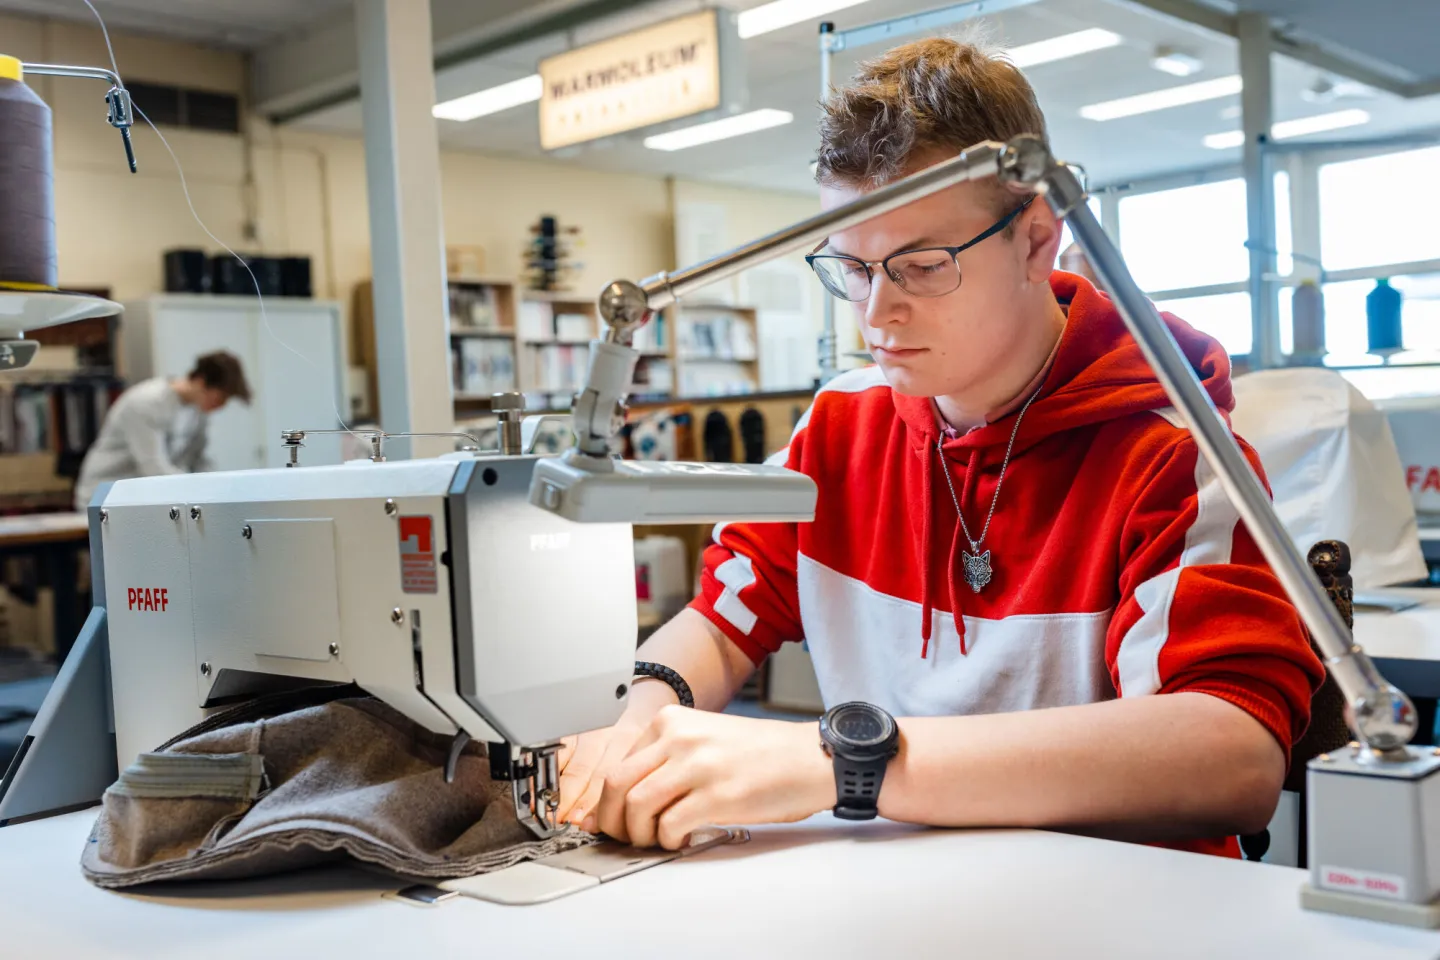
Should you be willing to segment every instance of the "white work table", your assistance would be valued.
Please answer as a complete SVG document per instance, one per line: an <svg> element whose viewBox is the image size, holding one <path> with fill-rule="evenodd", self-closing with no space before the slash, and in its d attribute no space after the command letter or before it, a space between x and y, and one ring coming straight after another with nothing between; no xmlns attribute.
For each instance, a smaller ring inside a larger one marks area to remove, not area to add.
<svg viewBox="0 0 1440 960"><path fill-rule="evenodd" d="M174 887L154 896L96 890L83 879L77 862L95 815L93 810L0 829L0 954L7 958L241 960L482 957L635 958L786 957L975 958L1333 958L1347 960L1440 956L1440 933L1301 911L1297 899L1303 871L1046 832L924 830L888 823L845 825L824 815L797 826L756 829L752 841L661 866L544 905L507 908L460 897L426 909L379 898L386 881L358 870L335 868L269 880Z"/></svg>
<svg viewBox="0 0 1440 960"><path fill-rule="evenodd" d="M1397 612L1365 610L1356 610L1353 635L1389 680L1413 697L1440 698L1440 588L1391 588L1370 593L1419 601L1419 606Z"/></svg>

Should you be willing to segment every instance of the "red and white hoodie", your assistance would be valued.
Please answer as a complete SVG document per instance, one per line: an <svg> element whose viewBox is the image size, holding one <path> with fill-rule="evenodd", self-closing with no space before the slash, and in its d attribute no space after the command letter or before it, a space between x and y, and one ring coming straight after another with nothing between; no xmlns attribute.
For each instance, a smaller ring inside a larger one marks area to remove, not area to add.
<svg viewBox="0 0 1440 960"><path fill-rule="evenodd" d="M1201 691L1234 703L1264 724L1287 754L1307 726L1311 696L1324 676L1297 615L1108 298L1079 276L1056 272L1051 287L1069 315L1051 366L1021 425L984 549L992 552L993 580L976 594L963 579L962 550L968 550L942 470L938 443L972 533L983 525L1015 421L1013 413L954 439L943 439L931 400L893 393L876 367L846 373L823 388L775 461L813 477L820 492L812 524L723 524L705 554L700 596L692 603L758 664L785 641L807 640L826 705L862 699L901 717L996 713L1184 691ZM1233 409L1229 359L1220 344L1171 315L1164 318L1220 411ZM1184 849L1237 855L1233 837L1175 844Z"/></svg>

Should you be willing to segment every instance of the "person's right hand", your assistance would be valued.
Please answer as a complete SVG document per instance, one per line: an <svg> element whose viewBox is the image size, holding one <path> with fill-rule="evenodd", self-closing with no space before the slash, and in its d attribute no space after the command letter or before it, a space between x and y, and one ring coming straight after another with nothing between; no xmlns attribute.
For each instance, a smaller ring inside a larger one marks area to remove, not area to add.
<svg viewBox="0 0 1440 960"><path fill-rule="evenodd" d="M560 803L557 813L557 822L580 824L598 807L607 774L625 760L656 714L665 706L679 703L676 693L666 683L649 680L632 684L627 708L615 725L564 739L559 756L560 778Z"/></svg>

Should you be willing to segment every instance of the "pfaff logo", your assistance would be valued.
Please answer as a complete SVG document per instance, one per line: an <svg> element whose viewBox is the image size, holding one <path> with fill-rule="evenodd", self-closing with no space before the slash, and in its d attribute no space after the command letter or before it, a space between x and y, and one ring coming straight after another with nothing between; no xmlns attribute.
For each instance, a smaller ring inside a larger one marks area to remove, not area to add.
<svg viewBox="0 0 1440 960"><path fill-rule="evenodd" d="M570 547L570 534L566 532L557 532L555 533L539 533L530 535L530 550L534 552L566 550Z"/></svg>
<svg viewBox="0 0 1440 960"><path fill-rule="evenodd" d="M167 612L168 607L168 588L133 588L127 588L128 609L132 611Z"/></svg>

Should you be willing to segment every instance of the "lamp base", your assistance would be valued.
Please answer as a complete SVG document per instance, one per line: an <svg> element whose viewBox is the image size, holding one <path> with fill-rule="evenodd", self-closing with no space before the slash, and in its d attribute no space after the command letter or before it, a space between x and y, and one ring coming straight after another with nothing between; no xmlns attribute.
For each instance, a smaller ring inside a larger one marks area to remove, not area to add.
<svg viewBox="0 0 1440 960"><path fill-rule="evenodd" d="M1389 923L1429 929L1440 928L1440 899L1424 905L1320 889L1306 883L1300 889L1300 904L1305 909L1326 912Z"/></svg>

